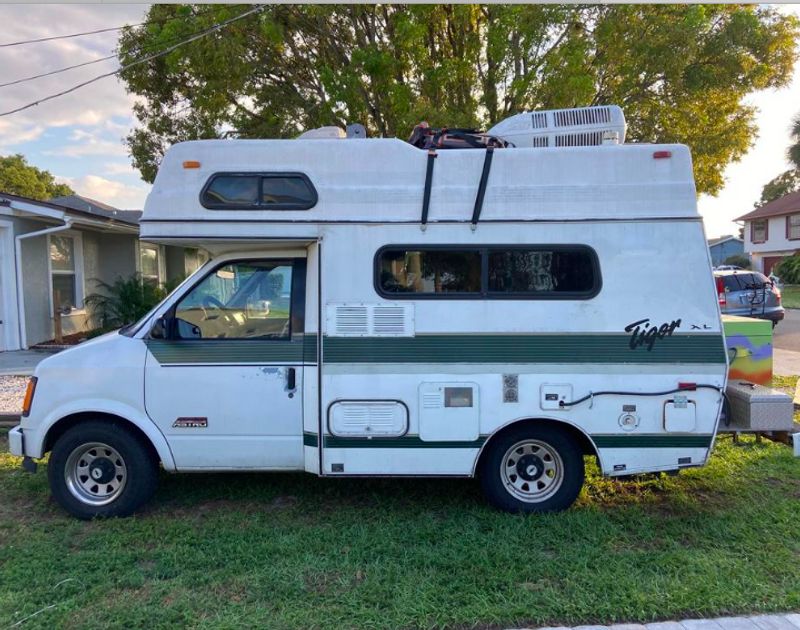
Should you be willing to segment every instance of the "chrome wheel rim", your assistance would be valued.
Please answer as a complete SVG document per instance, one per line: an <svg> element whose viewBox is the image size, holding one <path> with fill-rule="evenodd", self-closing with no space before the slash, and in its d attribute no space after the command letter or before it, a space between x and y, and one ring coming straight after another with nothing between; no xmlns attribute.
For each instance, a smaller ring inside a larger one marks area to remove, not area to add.
<svg viewBox="0 0 800 630"><path fill-rule="evenodd" d="M516 498L527 503L539 503L549 498L559 490L564 481L564 467L562 459L556 450L545 442L533 439L526 439L515 444L507 450L500 464L501 479L507 491Z"/></svg>
<svg viewBox="0 0 800 630"><path fill-rule="evenodd" d="M124 460L117 450L106 444L98 442L92 442L81 445L73 450L69 456L65 468L65 480L70 493L76 498L83 503L95 506L100 506L108 504L115 500L124 490L127 480L127 470Z"/></svg>

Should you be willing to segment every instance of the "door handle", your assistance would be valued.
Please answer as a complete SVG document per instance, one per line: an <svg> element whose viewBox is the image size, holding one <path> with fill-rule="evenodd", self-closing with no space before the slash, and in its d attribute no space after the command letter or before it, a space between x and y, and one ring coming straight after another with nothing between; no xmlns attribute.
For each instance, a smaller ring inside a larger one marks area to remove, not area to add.
<svg viewBox="0 0 800 630"><path fill-rule="evenodd" d="M290 392L294 392L296 389L296 369L292 367L287 369L287 390Z"/></svg>

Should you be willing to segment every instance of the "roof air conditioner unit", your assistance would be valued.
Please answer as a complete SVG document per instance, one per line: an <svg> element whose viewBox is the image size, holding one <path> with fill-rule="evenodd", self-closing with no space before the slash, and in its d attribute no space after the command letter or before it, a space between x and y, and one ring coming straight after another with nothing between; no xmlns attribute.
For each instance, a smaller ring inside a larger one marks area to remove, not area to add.
<svg viewBox="0 0 800 630"><path fill-rule="evenodd" d="M597 146L609 143L610 132L618 133L619 143L624 143L626 128L624 115L620 107L613 105L569 109L536 111L518 114L503 120L487 131L490 136L498 136L518 147L531 147L538 148L584 146Z"/></svg>

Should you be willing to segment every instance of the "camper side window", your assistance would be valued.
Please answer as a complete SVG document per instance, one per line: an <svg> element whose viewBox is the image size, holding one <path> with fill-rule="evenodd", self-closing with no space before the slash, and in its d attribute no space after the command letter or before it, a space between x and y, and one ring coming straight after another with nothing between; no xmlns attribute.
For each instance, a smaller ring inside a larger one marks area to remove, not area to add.
<svg viewBox="0 0 800 630"><path fill-rule="evenodd" d="M241 261L227 264L217 269L197 284L175 307L176 331L180 339L290 339L291 292L293 267L291 261Z"/></svg>
<svg viewBox="0 0 800 630"><path fill-rule="evenodd" d="M317 203L317 193L307 176L301 173L217 173L211 177L201 193L201 204L208 209L225 210L259 209L272 210L307 210Z"/></svg>
<svg viewBox="0 0 800 630"><path fill-rule="evenodd" d="M600 288L600 273L596 253L589 246L575 245L535 246L497 246L493 245L469 249L444 246L426 248L389 246L381 249L376 256L376 271L375 284L379 293L387 297L402 298L516 299L590 299L598 293Z"/></svg>

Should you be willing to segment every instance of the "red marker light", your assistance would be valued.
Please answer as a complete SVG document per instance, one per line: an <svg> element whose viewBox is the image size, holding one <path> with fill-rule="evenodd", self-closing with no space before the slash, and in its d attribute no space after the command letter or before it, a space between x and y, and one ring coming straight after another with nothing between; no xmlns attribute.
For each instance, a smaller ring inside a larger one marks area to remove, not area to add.
<svg viewBox="0 0 800 630"><path fill-rule="evenodd" d="M656 159L662 159L671 158L672 154L671 151L655 151L653 154L653 158Z"/></svg>

